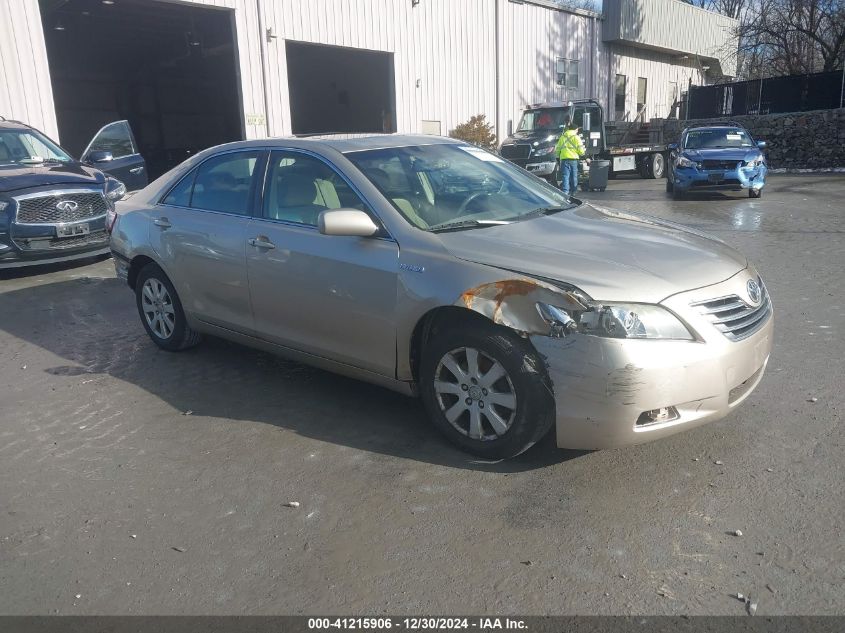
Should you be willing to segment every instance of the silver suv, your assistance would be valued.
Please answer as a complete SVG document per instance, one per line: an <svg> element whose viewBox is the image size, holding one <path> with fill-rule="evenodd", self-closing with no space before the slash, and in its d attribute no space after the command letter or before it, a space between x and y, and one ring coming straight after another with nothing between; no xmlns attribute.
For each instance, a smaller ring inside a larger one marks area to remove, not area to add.
<svg viewBox="0 0 845 633"><path fill-rule="evenodd" d="M772 344L772 305L760 276L741 254L714 238L656 219L567 201L558 190L491 153L460 142L437 137L373 136L357 138L279 139L234 143L201 152L120 205L110 240L117 271L134 290L142 324L158 347L177 351L199 343L201 334L217 335L422 398L433 424L463 449L486 458L510 457L527 449L555 425L558 446L585 449L622 446L652 440L723 417L747 397L762 378Z"/></svg>

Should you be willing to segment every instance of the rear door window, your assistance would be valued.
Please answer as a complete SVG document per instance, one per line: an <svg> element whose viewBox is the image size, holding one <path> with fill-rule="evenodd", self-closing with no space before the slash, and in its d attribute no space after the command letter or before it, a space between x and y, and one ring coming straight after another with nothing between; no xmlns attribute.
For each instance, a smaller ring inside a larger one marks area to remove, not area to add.
<svg viewBox="0 0 845 633"><path fill-rule="evenodd" d="M185 176L178 184L174 186L162 200L162 204L243 215L250 215L255 179L255 173L261 151L243 151L223 154L208 159Z"/></svg>

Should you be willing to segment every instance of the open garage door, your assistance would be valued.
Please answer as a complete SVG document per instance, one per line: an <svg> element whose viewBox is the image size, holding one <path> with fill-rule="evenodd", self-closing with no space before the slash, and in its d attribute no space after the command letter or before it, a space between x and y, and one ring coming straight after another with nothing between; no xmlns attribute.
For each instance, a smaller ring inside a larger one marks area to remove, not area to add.
<svg viewBox="0 0 845 633"><path fill-rule="evenodd" d="M155 0L39 0L50 68L61 145L78 157L90 139L103 125L116 120L128 120L152 179L196 152L211 146L244 138L242 122L233 14L231 10Z"/></svg>
<svg viewBox="0 0 845 633"><path fill-rule="evenodd" d="M329 46L287 41L286 47L292 130L294 134L395 132L395 102L393 54L352 48Z"/></svg>

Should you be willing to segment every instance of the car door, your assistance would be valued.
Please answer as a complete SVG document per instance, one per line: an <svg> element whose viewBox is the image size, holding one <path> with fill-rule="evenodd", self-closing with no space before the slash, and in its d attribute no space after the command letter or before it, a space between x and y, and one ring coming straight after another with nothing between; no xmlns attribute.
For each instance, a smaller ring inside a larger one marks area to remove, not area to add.
<svg viewBox="0 0 845 633"><path fill-rule="evenodd" d="M358 208L375 216L348 180L321 158L306 152L286 150L270 153L260 212L249 223L247 257L250 292L257 335L275 343L391 377L395 376L396 346L395 305L397 293L398 244L387 235L375 237L330 236L319 233L317 219L321 211L340 208Z"/></svg>
<svg viewBox="0 0 845 633"><path fill-rule="evenodd" d="M257 194L259 172L263 174L266 153L260 150L226 151L209 157L191 171L164 196L154 209L150 229L150 241L177 290L185 310L201 321L241 333L252 334L253 326L246 266L247 230Z"/></svg>
<svg viewBox="0 0 845 633"><path fill-rule="evenodd" d="M107 173L122 182L129 192L141 189L148 184L148 178L145 160L138 151L137 145L128 122L124 120L110 123L99 130L81 156L80 160Z"/></svg>

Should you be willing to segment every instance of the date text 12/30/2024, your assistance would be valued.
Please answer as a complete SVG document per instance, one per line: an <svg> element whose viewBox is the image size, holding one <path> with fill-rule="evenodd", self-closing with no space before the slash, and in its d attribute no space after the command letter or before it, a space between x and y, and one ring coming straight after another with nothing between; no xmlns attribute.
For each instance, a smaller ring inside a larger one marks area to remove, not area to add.
<svg viewBox="0 0 845 633"><path fill-rule="evenodd" d="M527 626L524 620L516 618L481 617L477 618L459 617L406 617L402 618L380 617L338 617L334 618L308 618L308 630L329 630L333 629L352 630L385 630L394 629L417 630L476 630L480 631L503 630L527 630Z"/></svg>

